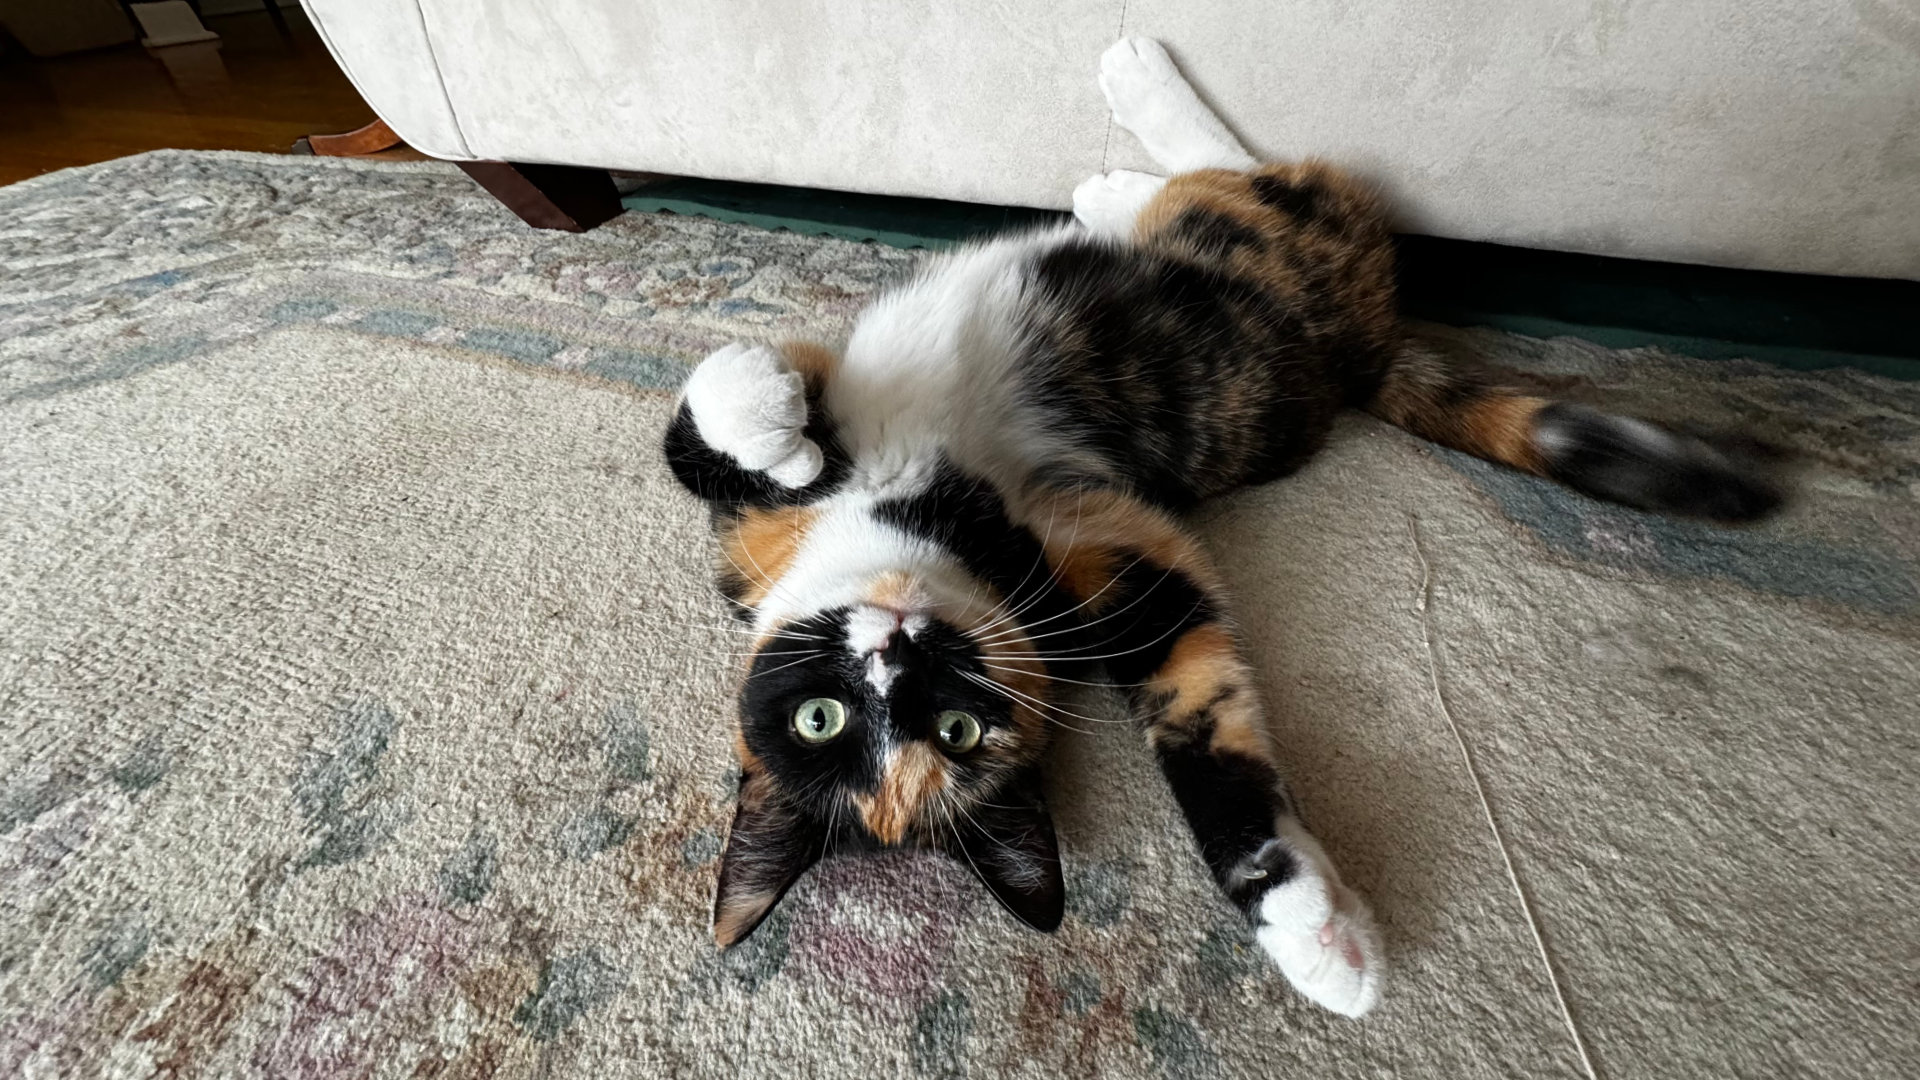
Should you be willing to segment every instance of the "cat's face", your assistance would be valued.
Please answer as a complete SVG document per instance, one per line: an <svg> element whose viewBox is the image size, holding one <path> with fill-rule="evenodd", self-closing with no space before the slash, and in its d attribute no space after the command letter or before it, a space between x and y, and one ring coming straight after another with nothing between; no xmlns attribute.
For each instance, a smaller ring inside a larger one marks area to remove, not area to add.
<svg viewBox="0 0 1920 1080"><path fill-rule="evenodd" d="M823 588L821 582L783 581L760 598L753 651L740 697L741 801L722 867L715 928L722 945L744 938L806 867L824 854L900 846L940 849L967 864L1019 918L1048 930L1058 923L1062 892L1052 829L1039 788L1037 763L1047 744L1047 681L1032 644L992 591L953 566L868 572Z"/></svg>

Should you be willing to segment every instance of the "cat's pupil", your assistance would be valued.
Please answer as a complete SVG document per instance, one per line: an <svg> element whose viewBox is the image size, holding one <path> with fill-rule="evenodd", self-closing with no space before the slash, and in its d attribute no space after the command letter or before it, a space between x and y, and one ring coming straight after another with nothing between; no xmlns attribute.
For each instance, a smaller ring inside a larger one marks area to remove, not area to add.
<svg viewBox="0 0 1920 1080"><path fill-rule="evenodd" d="M793 729L800 738L811 743L823 743L836 737L844 725L845 709L837 700L826 698L816 698L802 703L792 717Z"/></svg>
<svg viewBox="0 0 1920 1080"><path fill-rule="evenodd" d="M971 750L980 742L981 727L977 719L970 714L959 710L949 710L937 718L936 731L939 738L948 748L960 752Z"/></svg>

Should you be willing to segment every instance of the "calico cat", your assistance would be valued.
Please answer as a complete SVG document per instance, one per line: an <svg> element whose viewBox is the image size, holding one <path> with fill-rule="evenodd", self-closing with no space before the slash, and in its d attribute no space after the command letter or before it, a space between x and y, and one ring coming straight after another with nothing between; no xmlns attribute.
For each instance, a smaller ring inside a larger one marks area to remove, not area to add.
<svg viewBox="0 0 1920 1080"><path fill-rule="evenodd" d="M713 931L722 947L746 937L801 874L825 853L903 846L940 850L963 862L1016 918L1047 931L1063 918L1063 875L1039 776L1054 725L1082 723L1057 691L1097 679L1132 690L1151 747L1220 890L1251 919L1259 942L1299 991L1334 1012L1360 1016L1379 998L1383 959L1370 913L1298 820L1211 560L1175 515L1203 498L1287 475L1317 450L1339 409L1356 406L1434 442L1633 506L1732 522L1765 515L1781 497L1763 473L1723 445L1490 383L1409 341L1395 311L1392 248L1382 203L1364 186L1324 164L1258 165L1195 95L1156 42L1128 38L1103 55L1100 82L1116 117L1173 177L1120 172L1092 178L1075 193L1075 223L940 254L865 310L841 350L805 343L722 347L694 370L664 444L674 475L712 508L722 550L718 581L752 644L738 714L739 801L719 872Z"/></svg>

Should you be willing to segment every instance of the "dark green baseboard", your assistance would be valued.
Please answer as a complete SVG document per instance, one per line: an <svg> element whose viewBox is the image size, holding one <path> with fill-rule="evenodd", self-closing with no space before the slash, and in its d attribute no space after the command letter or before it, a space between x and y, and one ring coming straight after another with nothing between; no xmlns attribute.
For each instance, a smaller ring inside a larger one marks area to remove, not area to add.
<svg viewBox="0 0 1920 1080"><path fill-rule="evenodd" d="M1724 269L1532 250L1483 243L1410 236L1401 238L1401 301L1408 316L1454 325L1487 326L1538 336L1573 335L1610 347L1657 346L1682 354L1715 359L1745 357L1796 368L1853 367L1892 377L1920 380L1920 283ZM902 247L938 249L972 238L1059 220L1065 215L1047 211L928 199L854 194L754 184L673 178L648 184L623 197L628 210L666 211Z"/></svg>
<svg viewBox="0 0 1920 1080"><path fill-rule="evenodd" d="M1799 369L1848 366L1903 379L1920 379L1920 283L1729 269L1530 250L1499 245L1411 236L1401 238L1402 299L1410 315L1454 325L1486 325L1538 336L1569 334L1612 347L1655 345L1681 354L1717 359L1748 357Z"/></svg>
<svg viewBox="0 0 1920 1080"><path fill-rule="evenodd" d="M1067 215L1049 211L931 199L847 193L751 183L672 178L646 185L622 197L628 210L692 214L721 220L908 248L942 249L976 237L1063 220Z"/></svg>

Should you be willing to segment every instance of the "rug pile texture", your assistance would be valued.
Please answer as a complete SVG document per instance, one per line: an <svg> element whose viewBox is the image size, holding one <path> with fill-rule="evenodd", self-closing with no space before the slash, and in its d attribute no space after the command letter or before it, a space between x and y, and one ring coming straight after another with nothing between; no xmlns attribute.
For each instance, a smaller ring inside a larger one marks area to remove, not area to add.
<svg viewBox="0 0 1920 1080"><path fill-rule="evenodd" d="M1135 730L1066 735L1050 779L1071 897L1065 925L1049 937L1018 927L957 866L912 854L822 864L744 947L716 952L706 915L733 792L728 730L736 644L709 583L706 516L663 469L656 443L688 364L728 340L839 332L910 253L684 217L628 215L579 237L527 230L451 168L166 151L0 187L0 1077L576 1077L1884 1077L1920 1059L1920 385L1451 329L1435 334L1584 401L1753 430L1799 452L1801 498L1776 522L1736 532L1649 518L1460 458L1357 415L1299 476L1207 506L1198 520L1223 566L1309 821L1382 919L1394 973L1383 1005L1361 1023L1328 1016L1293 995L1212 889Z"/></svg>

